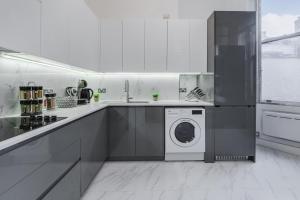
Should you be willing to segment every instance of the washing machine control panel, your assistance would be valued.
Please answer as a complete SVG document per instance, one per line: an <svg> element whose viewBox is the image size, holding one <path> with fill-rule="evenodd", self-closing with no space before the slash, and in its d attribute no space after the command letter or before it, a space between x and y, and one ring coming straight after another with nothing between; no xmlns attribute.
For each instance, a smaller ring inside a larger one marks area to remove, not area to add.
<svg viewBox="0 0 300 200"><path fill-rule="evenodd" d="M203 111L204 110L192 110L192 115L202 115Z"/></svg>
<svg viewBox="0 0 300 200"><path fill-rule="evenodd" d="M191 110L187 109L169 109L166 114L171 117L183 116L192 115L203 115L203 109L195 109Z"/></svg>

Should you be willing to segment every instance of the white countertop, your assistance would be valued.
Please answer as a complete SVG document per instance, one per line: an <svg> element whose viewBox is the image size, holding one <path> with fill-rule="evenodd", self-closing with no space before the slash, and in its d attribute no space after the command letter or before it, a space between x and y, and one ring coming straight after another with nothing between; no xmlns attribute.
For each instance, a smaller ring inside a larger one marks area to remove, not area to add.
<svg viewBox="0 0 300 200"><path fill-rule="evenodd" d="M120 101L106 101L98 103L92 103L85 105L78 106L74 108L58 109L51 111L45 111L44 114L47 115L56 115L60 117L68 117L65 119L48 125L28 132L0 142L0 152L8 148L30 139L58 127L90 114L110 106L179 106L177 107L186 106L213 106L213 103L205 102L206 101L193 102L173 100L169 100L163 101L151 101L147 103L128 103ZM15 115L13 116L4 116L7 117L15 117L19 115Z"/></svg>

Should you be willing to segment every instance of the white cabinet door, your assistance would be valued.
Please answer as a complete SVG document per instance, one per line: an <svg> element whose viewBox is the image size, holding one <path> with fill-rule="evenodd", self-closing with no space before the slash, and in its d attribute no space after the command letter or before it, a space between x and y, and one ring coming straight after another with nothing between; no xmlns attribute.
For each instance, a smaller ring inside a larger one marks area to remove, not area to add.
<svg viewBox="0 0 300 200"><path fill-rule="evenodd" d="M69 54L69 64L91 70L98 71L100 63L100 36L99 23L97 18L92 12L84 0L71 0L69 8L70 10L69 36L70 43Z"/></svg>
<svg viewBox="0 0 300 200"><path fill-rule="evenodd" d="M189 22L186 20L172 20L168 21L168 52L167 71L170 72L188 72L189 70L189 54L190 56L189 49Z"/></svg>
<svg viewBox="0 0 300 200"><path fill-rule="evenodd" d="M145 64L144 53L145 47L144 26L145 24L143 20L127 20L123 21L123 71L126 72L143 72L145 68Z"/></svg>
<svg viewBox="0 0 300 200"><path fill-rule="evenodd" d="M40 55L40 21L41 5L40 1L36 0L1 0L0 11L0 25L1 29L0 34L0 46L5 48L36 55Z"/></svg>
<svg viewBox="0 0 300 200"><path fill-rule="evenodd" d="M163 20L147 20L145 23L145 71L148 72L166 72L167 56L167 21Z"/></svg>
<svg viewBox="0 0 300 200"><path fill-rule="evenodd" d="M100 24L101 48L101 59L100 57L101 64L100 71L103 72L122 72L122 61L123 56L122 47L122 34L123 36L122 29L122 21L114 20L101 20Z"/></svg>
<svg viewBox="0 0 300 200"><path fill-rule="evenodd" d="M206 65L207 59L207 34L206 29L207 31L206 25L206 21L204 20L190 20L190 67L189 71L192 72L207 72L207 63Z"/></svg>
<svg viewBox="0 0 300 200"><path fill-rule="evenodd" d="M42 0L42 7L41 40L41 55L44 57L65 63L69 63L69 20L69 11L72 7L70 1L71 0Z"/></svg>

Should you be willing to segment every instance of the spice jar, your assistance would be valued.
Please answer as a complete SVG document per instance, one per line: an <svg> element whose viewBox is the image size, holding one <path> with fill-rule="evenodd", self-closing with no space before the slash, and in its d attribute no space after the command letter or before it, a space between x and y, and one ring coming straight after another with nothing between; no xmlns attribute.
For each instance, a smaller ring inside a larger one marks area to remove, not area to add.
<svg viewBox="0 0 300 200"><path fill-rule="evenodd" d="M47 93L49 94L45 94L46 100L45 99L46 103L46 105L45 103L47 110L51 110L55 109L56 105L56 94L54 93Z"/></svg>
<svg viewBox="0 0 300 200"><path fill-rule="evenodd" d="M32 98L35 99L41 99L43 96L43 87L41 86L32 86Z"/></svg>
<svg viewBox="0 0 300 200"><path fill-rule="evenodd" d="M43 100L33 100L31 104L31 106L32 114L37 115L42 113L43 104Z"/></svg>
<svg viewBox="0 0 300 200"><path fill-rule="evenodd" d="M31 113L31 100L22 100L20 101L21 111L21 115L23 116L30 115Z"/></svg>
<svg viewBox="0 0 300 200"><path fill-rule="evenodd" d="M32 87L30 86L20 86L20 99L24 99L28 100L32 98Z"/></svg>
<svg viewBox="0 0 300 200"><path fill-rule="evenodd" d="M41 99L43 98L43 87L42 86L38 86L38 98Z"/></svg>

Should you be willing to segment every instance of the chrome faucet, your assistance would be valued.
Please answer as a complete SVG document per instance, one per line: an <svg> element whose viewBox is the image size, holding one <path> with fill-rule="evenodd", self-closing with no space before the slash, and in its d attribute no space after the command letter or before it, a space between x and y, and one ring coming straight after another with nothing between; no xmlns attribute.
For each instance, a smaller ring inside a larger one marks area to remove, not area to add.
<svg viewBox="0 0 300 200"><path fill-rule="evenodd" d="M132 98L131 96L130 98L129 90L130 92L129 85L129 80L125 80L125 86L124 90L126 93L126 103L129 103Z"/></svg>

